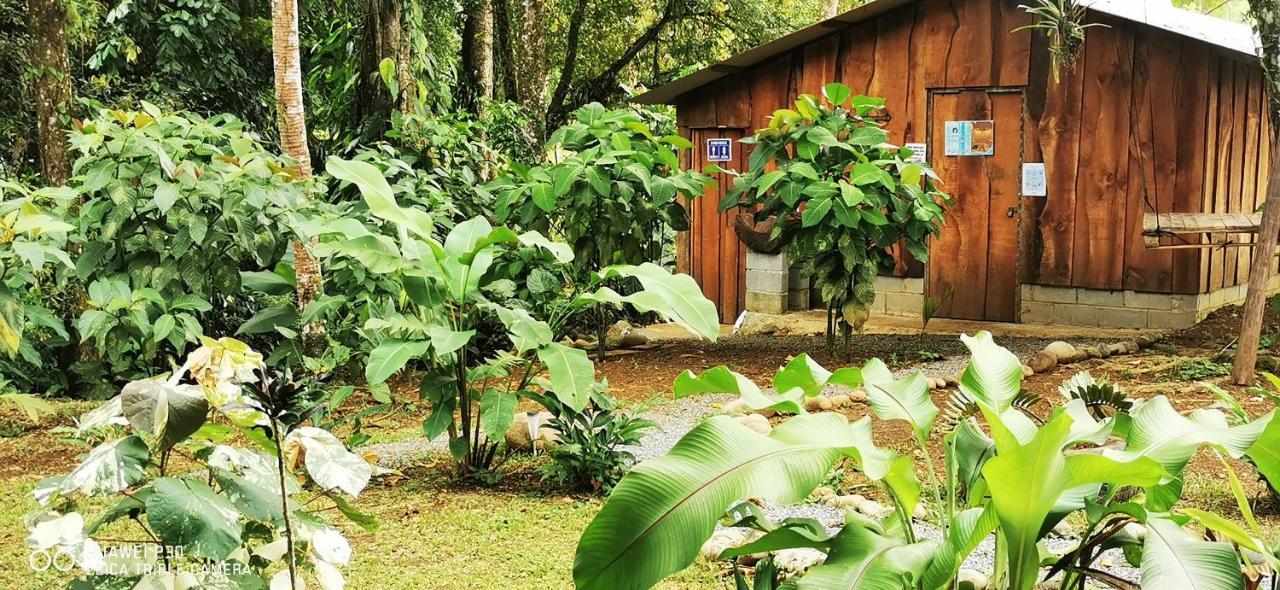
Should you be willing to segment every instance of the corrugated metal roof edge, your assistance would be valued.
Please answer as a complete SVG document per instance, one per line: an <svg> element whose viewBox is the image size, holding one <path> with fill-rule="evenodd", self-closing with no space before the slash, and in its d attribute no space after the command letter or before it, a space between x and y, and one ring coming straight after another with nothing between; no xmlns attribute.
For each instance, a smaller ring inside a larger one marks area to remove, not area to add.
<svg viewBox="0 0 1280 590"><path fill-rule="evenodd" d="M841 29L866 21L920 0L874 0L868 3L841 14L748 50L718 63L633 97L632 102L643 104L670 104L681 96L720 79L764 62L769 59ZM1226 45L1190 34L1185 31L1169 28L1134 18L1126 14L1099 6L1098 11L1115 17L1164 30L1234 52L1256 57L1256 53L1246 52L1236 45Z"/></svg>

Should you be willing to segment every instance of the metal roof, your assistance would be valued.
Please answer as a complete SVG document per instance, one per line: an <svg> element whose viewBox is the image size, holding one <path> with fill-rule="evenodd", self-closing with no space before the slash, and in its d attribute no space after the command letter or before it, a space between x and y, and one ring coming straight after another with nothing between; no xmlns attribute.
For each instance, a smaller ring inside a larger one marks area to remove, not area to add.
<svg viewBox="0 0 1280 590"><path fill-rule="evenodd" d="M921 0L870 0L866 4L746 51L718 63L634 97L632 101L644 104L668 104L685 94L724 77L739 72L834 32L871 19ZM1226 20L1173 7L1168 0L1095 0L1085 4L1087 9L1160 29L1253 57L1258 55L1257 38L1249 25Z"/></svg>

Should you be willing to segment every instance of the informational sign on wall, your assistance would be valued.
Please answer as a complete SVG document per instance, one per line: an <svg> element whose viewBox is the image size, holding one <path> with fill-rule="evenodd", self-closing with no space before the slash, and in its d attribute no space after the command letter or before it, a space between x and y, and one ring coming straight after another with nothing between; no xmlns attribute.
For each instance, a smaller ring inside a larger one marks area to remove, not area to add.
<svg viewBox="0 0 1280 590"><path fill-rule="evenodd" d="M1021 194L1025 197L1047 197L1047 179L1045 163L1024 163L1022 166L1022 189Z"/></svg>
<svg viewBox="0 0 1280 590"><path fill-rule="evenodd" d="M906 159L907 162L918 163L926 163L928 155L927 150L927 144L923 143L906 143L904 147L912 151L912 155Z"/></svg>
<svg viewBox="0 0 1280 590"><path fill-rule="evenodd" d="M707 140L707 161L712 162L724 162L732 160L732 140L727 138L713 138Z"/></svg>
<svg viewBox="0 0 1280 590"><path fill-rule="evenodd" d="M995 140L994 135L994 120L982 120L980 121L947 121L945 125L945 156L990 156L994 155Z"/></svg>

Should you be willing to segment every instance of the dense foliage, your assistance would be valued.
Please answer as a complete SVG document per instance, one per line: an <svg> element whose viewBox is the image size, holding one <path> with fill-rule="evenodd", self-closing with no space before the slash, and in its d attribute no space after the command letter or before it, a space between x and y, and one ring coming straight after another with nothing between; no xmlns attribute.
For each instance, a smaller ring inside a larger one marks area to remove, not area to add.
<svg viewBox="0 0 1280 590"><path fill-rule="evenodd" d="M348 499L360 495L376 468L349 451L328 431L305 424L320 402L310 383L265 369L261 356L234 339L205 340L170 377L129 382L118 396L80 420L80 434L104 438L71 473L42 480L33 492L42 508L25 517L31 533L26 542L33 554L52 560L68 554L84 577L79 588L172 587L296 588L308 570L325 590L341 590L345 583L339 567L347 565L353 552L344 535L320 514L331 509L371 531L378 523L352 506ZM114 498L116 502L91 521L79 511L103 505L94 498ZM121 554L121 544L148 549ZM249 447L235 445L237 432ZM106 537L104 533L130 535L124 539Z"/></svg>
<svg viewBox="0 0 1280 590"><path fill-rule="evenodd" d="M793 587L950 588L961 563L990 533L996 533L998 560L993 587L1025 590L1037 585L1043 565L1063 574L1059 588L1079 588L1085 578L1116 581L1094 567L1101 548L1119 547L1133 564L1142 566L1142 587L1242 589L1255 568L1245 549L1273 568L1280 560L1280 546L1267 543L1227 458L1256 457L1275 453L1261 437L1274 426L1274 411L1254 420L1239 416L1234 426L1220 410L1198 410L1187 417L1175 411L1164 396L1134 402L1125 410L1098 418L1084 397L1069 397L1043 421L1018 402L1023 371L1018 358L983 333L962 338L973 354L958 384L967 409L950 427L941 421L921 372L896 380L879 361L829 372L802 354L774 377L777 394L767 394L745 377L722 367L697 376L687 372L676 381L676 396L709 391L740 393L748 407L800 412L765 436L727 417L713 417L690 431L666 456L641 464L625 477L580 540L574 574L577 588L647 588L691 563L719 520L760 530L763 537L720 553L722 559L799 547L815 548L826 554L825 562L788 583ZM748 498L785 504L805 498L842 457L851 461L894 502L893 516L880 524L848 511L844 526L834 535L812 518L792 518L773 524ZM885 422L901 422L915 432L924 463L874 445L871 416L852 423L836 413L805 414L802 401L829 384L865 387L874 416ZM1186 464L1201 447L1215 450L1233 487L1244 525L1217 514L1178 506ZM1078 548L1047 558L1040 543L1057 523L1075 513L1088 524ZM941 542L916 537L911 518L926 488L935 489L927 514L944 530ZM928 434L940 426L946 428L944 480L928 452ZM1225 543L1203 539L1194 529L1206 530ZM916 474L927 474L931 485L922 487Z"/></svg>
<svg viewBox="0 0 1280 590"><path fill-rule="evenodd" d="M882 99L854 95L844 84L834 83L824 86L824 101L806 93L797 100L795 110L783 109L774 113L769 126L742 141L754 145L746 172L737 178L718 208L723 211L735 207L755 207L755 220L778 219L771 237L786 239L788 259L812 279L828 310L828 338L838 325L847 340L851 329L861 329L874 299L873 280L877 275L892 268L894 261L889 249L901 241L911 255L920 261L928 260L928 238L939 231L947 198L936 186L936 176L926 163L911 161L912 152L888 144L886 132L869 115L885 105Z"/></svg>

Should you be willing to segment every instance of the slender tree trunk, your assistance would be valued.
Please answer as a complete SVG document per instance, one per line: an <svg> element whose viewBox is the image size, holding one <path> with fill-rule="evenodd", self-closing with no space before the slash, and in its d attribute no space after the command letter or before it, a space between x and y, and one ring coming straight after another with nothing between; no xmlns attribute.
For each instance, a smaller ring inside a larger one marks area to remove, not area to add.
<svg viewBox="0 0 1280 590"><path fill-rule="evenodd" d="M296 161L292 171L297 181L305 183L312 175L312 166L307 139L299 42L297 0L272 0L273 61L274 65L275 95L280 140L284 153ZM294 242L293 247L295 262L297 304L299 311L303 310L319 295L322 285L321 267L302 242ZM322 324L314 323L302 328L304 348L310 348L324 330Z"/></svg>
<svg viewBox="0 0 1280 590"><path fill-rule="evenodd" d="M417 108L418 92L413 60L415 55L414 46L414 34L404 25L410 21L402 18L401 31L398 50L397 65L397 75L400 94L398 98L398 107L402 113L413 113Z"/></svg>
<svg viewBox="0 0 1280 590"><path fill-rule="evenodd" d="M72 91L66 38L64 32L66 13L61 0L28 0L28 25L32 40L30 59L30 67L34 74L31 85L36 111L38 146L41 172L47 184L52 186L65 185L70 176L67 133L60 119L70 103Z"/></svg>
<svg viewBox="0 0 1280 590"><path fill-rule="evenodd" d="M494 42L495 76L501 84L501 94L507 100L516 101L516 88L515 53L511 36L512 20L510 6L511 0L490 0L494 13ZM495 97L499 89L495 86Z"/></svg>
<svg viewBox="0 0 1280 590"><path fill-rule="evenodd" d="M519 33L513 36L524 43L513 51L516 93L516 101L533 113L545 113L546 88L548 76L547 59L546 18L550 10L550 0L513 0L519 3L517 9L518 14L513 33Z"/></svg>
<svg viewBox="0 0 1280 590"><path fill-rule="evenodd" d="M1269 185L1256 247L1252 260L1240 334L1232 374L1233 383L1245 386L1253 381L1262 326L1268 293L1268 286L1280 229L1280 159L1276 155L1280 149L1280 0L1250 0L1250 12L1261 42L1261 62L1268 91L1271 128L1271 146L1269 168Z"/></svg>
<svg viewBox="0 0 1280 590"><path fill-rule="evenodd" d="M366 9L360 53L357 89L356 118L365 131L379 136L389 127L391 111L398 106L400 96L392 96L381 74L381 63L388 58L397 64L401 56L401 29L402 7L401 0L367 0L365 4ZM393 70L398 87L400 77L400 65Z"/></svg>
<svg viewBox="0 0 1280 590"><path fill-rule="evenodd" d="M483 109L483 105L494 97L494 36L495 24L493 0L472 0L466 6L463 16L462 43L462 60L463 82L459 88L459 103L472 112L477 113Z"/></svg>
<svg viewBox="0 0 1280 590"><path fill-rule="evenodd" d="M839 0L823 0L822 20L829 19L839 14Z"/></svg>

